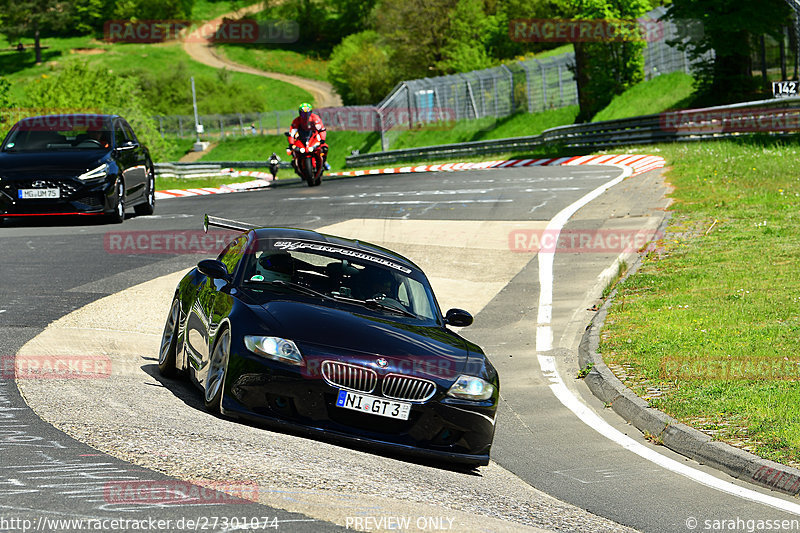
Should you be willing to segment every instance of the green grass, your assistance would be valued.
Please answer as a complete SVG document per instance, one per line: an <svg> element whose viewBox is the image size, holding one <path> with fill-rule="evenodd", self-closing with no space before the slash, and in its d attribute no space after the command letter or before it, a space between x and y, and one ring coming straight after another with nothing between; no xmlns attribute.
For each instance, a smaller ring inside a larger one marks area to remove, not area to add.
<svg viewBox="0 0 800 533"><path fill-rule="evenodd" d="M265 161L274 152L285 161L291 159L286 153L287 144L285 135L257 135L241 137L228 137L220 143L201 159L206 162L221 161ZM347 132L329 131L327 135L327 141L330 147L328 161L333 171L344 169L346 156L356 149L363 153L376 150L379 146L379 134L371 132Z"/></svg>
<svg viewBox="0 0 800 533"><path fill-rule="evenodd" d="M657 113L667 110L689 107L694 90L692 77L682 72L674 72L656 77L652 79L638 84L622 94L614 97L610 104L593 117L592 122L617 119Z"/></svg>
<svg viewBox="0 0 800 533"><path fill-rule="evenodd" d="M327 75L328 61L314 57L308 54L286 49L266 48L262 45L236 44L222 44L215 48L225 56L233 61L262 70L292 75L318 80L327 81Z"/></svg>
<svg viewBox="0 0 800 533"><path fill-rule="evenodd" d="M71 60L75 57L83 57L72 51L90 48L104 48L91 38L83 36L84 37L58 38L44 38L41 43L43 47L48 47L42 50L42 63L36 66L34 53L33 42L28 39L21 39L26 47L24 52L10 51L0 51L0 75L8 79L11 83L10 95L13 101L23 101L25 90L24 84L43 75L50 75L57 64L65 60ZM12 45L3 39L0 43L0 48L6 49Z"/></svg>
<svg viewBox="0 0 800 533"><path fill-rule="evenodd" d="M233 2L229 0L218 1L202 0L195 0L192 6L192 21L207 21L236 10L244 6L239 2ZM248 5L258 3L253 1L242 3Z"/></svg>
<svg viewBox="0 0 800 533"><path fill-rule="evenodd" d="M162 45L134 44L117 44L105 54L87 56L86 61L120 73L129 72L144 69L153 73L172 73L184 63L189 75L194 76L197 90L198 108L201 114L228 113L239 111L259 111L282 110L296 107L296 102L310 97L309 93L293 85L263 77L244 73L226 71L222 75L218 69L190 60L178 42ZM163 109L164 114L191 114L191 88L188 83L185 88L185 98L171 109Z"/></svg>
<svg viewBox="0 0 800 533"><path fill-rule="evenodd" d="M167 150L162 159L162 161L170 162L173 161L177 161L189 152L193 147L195 139L191 138L181 138L170 136L165 137L167 141Z"/></svg>
<svg viewBox="0 0 800 533"><path fill-rule="evenodd" d="M401 149L443 144L449 144L481 140L536 135L549 128L573 123L578 111L577 107L573 106L564 108L536 113L519 113L499 119L489 117L476 120L469 120L459 121L454 124L445 124L438 126L409 130L401 133L391 144L390 149Z"/></svg>
<svg viewBox="0 0 800 533"><path fill-rule="evenodd" d="M610 367L625 370L626 384L641 395L649 395L651 404L681 421L762 456L791 465L800 465L800 360L796 355L800 324L800 264L797 260L800 238L796 230L800 216L800 150L795 141L784 143L766 139L666 145L641 149L651 153L658 149L671 167L667 177L674 187L671 226L637 273L624 282L607 318L600 349Z"/></svg>
<svg viewBox="0 0 800 533"><path fill-rule="evenodd" d="M168 178L158 177L156 184L156 190L181 189L198 188L215 187L219 187L224 184L237 183L241 183L251 181L255 179L251 177L219 177L197 178L186 179L184 178Z"/></svg>
<svg viewBox="0 0 800 533"><path fill-rule="evenodd" d="M537 53L533 57L537 59L543 59L556 56L575 51L572 44L566 44L555 48Z"/></svg>
<svg viewBox="0 0 800 533"><path fill-rule="evenodd" d="M406 131L391 145L392 149L462 142L472 140L512 137L538 134L545 129L566 123L571 123L577 113L577 108L573 107L534 114L520 113L498 120L492 118L475 121L464 121L451 125L447 125L447 129L430 129ZM285 159L286 138L281 135L256 135L258 136L228 137L203 158L204 161L232 161L265 160L273 151ZM363 132L329 131L327 138L331 147L328 160L333 170L345 169L345 159L354 150L364 153L380 151L380 135L376 132ZM480 161L487 157L458 158L458 159ZM541 150L541 156L554 149L550 148Z"/></svg>
<svg viewBox="0 0 800 533"><path fill-rule="evenodd" d="M103 43L87 37L70 38L47 38L42 41L49 49L43 51L43 63L36 66L33 49L22 52L0 52L0 75L7 77L12 84L11 96L14 101L25 103L25 85L43 76L50 76L59 66L71 61L79 61L108 70L110 75L121 74L137 75L143 70L151 80L162 79L183 71L187 74L185 87L178 87L174 96L157 100L158 94L152 94L151 99L156 114L192 114L191 91L187 76L194 76L197 89L198 107L201 114L283 110L296 107L298 101L310 100L312 96L308 92L290 84L250 74L218 70L191 60L185 53L179 43L151 44L118 43L112 44Z"/></svg>

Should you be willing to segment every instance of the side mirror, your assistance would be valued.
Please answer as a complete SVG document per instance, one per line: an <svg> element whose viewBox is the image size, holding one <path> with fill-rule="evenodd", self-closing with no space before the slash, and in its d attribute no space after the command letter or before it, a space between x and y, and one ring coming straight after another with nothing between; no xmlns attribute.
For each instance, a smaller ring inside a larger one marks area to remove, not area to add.
<svg viewBox="0 0 800 533"><path fill-rule="evenodd" d="M445 318L445 324L457 327L467 327L473 323L473 318L471 314L464 310L455 308L447 311Z"/></svg>
<svg viewBox="0 0 800 533"><path fill-rule="evenodd" d="M231 281L231 275L224 264L218 260L212 259L199 261L197 268L200 273L212 279L220 279L226 281Z"/></svg>
<svg viewBox="0 0 800 533"><path fill-rule="evenodd" d="M117 148L118 151L125 151L139 148L139 144L137 142L128 140L130 141L125 141L123 144L118 147Z"/></svg>

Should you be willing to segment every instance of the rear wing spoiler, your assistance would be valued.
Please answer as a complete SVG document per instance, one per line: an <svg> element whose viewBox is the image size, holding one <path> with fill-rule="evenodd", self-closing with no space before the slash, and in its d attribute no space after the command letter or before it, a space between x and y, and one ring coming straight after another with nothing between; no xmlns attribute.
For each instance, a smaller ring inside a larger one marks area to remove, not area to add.
<svg viewBox="0 0 800 533"><path fill-rule="evenodd" d="M258 227L254 225L222 218L211 216L207 214L204 216L203 229L206 234L208 231L209 227L217 227L237 231L245 232Z"/></svg>

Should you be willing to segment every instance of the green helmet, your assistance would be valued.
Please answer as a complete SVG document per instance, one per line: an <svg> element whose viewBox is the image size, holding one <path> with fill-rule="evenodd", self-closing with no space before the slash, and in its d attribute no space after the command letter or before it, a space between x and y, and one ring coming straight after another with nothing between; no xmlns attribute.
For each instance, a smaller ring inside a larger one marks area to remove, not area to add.
<svg viewBox="0 0 800 533"><path fill-rule="evenodd" d="M311 104L303 102L305 103L300 104L299 109L298 108L300 119L307 120L312 112L312 108Z"/></svg>

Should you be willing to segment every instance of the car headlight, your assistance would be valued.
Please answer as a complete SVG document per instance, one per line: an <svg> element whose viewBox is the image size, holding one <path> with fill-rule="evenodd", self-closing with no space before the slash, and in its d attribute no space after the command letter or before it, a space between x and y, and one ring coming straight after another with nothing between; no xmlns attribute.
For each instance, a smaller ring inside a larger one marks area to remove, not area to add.
<svg viewBox="0 0 800 533"><path fill-rule="evenodd" d="M264 357L289 364L301 366L306 364L299 350L293 341L286 339L276 337L260 336L244 336L245 345L251 352Z"/></svg>
<svg viewBox="0 0 800 533"><path fill-rule="evenodd" d="M492 384L478 377L461 375L449 389L447 395L455 398L471 400L485 400L490 398L493 394L495 389Z"/></svg>
<svg viewBox="0 0 800 533"><path fill-rule="evenodd" d="M87 181L101 178L105 178L107 176L108 164L105 163L94 169L88 171L78 176L78 180Z"/></svg>

